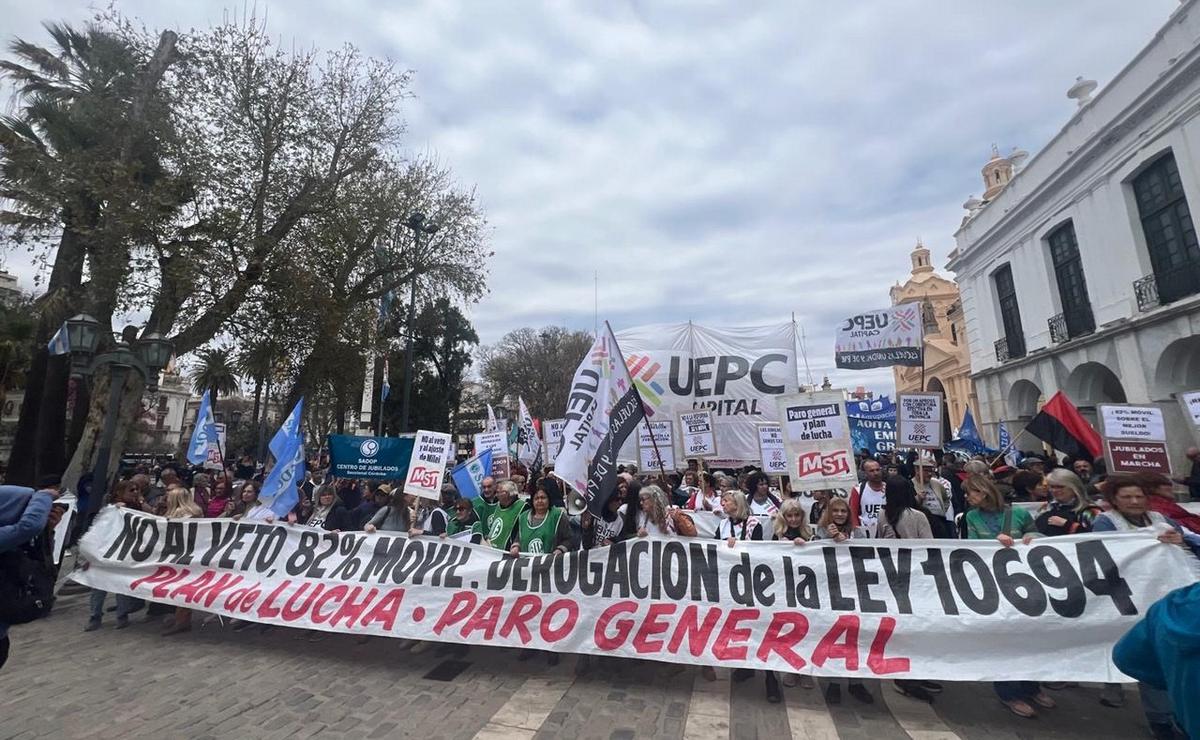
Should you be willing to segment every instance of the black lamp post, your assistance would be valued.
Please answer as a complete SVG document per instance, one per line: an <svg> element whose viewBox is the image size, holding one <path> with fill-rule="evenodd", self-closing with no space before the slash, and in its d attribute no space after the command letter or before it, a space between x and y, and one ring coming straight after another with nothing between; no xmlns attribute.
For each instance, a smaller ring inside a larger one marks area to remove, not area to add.
<svg viewBox="0 0 1200 740"><path fill-rule="evenodd" d="M93 494L89 499L87 514L92 514L98 510L107 486L108 465L114 442L116 424L126 381L131 370L141 375L148 389L157 390L159 375L168 363L173 352L173 344L157 333L152 332L133 342L133 346L117 338L110 350L95 357L99 344L101 325L96 319L85 314L79 314L67 320L65 324L71 352L73 373L81 377L93 377L98 369L108 367L110 375L109 396L96 465L93 471Z"/></svg>
<svg viewBox="0 0 1200 740"><path fill-rule="evenodd" d="M403 394L401 424L401 433L409 432L410 407L414 356L415 307L417 286L417 265L420 258L419 254L422 234L431 235L437 231L440 226L431 222L427 222L424 213L415 212L401 224L412 229L414 234L413 269L408 320L406 351L406 367ZM380 413L382 417L383 410L381 404Z"/></svg>

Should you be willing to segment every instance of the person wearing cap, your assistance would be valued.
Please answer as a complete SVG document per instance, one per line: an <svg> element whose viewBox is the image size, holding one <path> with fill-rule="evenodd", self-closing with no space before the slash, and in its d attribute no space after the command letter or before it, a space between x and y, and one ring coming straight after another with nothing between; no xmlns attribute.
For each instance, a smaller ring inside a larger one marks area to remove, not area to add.
<svg viewBox="0 0 1200 740"><path fill-rule="evenodd" d="M376 486L369 496L364 496L362 502L351 513L351 520L356 530L363 530L368 522L383 508L387 506L391 496L391 487L387 483Z"/></svg>
<svg viewBox="0 0 1200 740"><path fill-rule="evenodd" d="M408 533L412 528L412 517L406 495L401 490L392 492L387 504L379 509L364 526L363 530L368 533L379 531L399 532ZM386 491L390 491L390 487L382 485L377 490L377 495Z"/></svg>
<svg viewBox="0 0 1200 740"><path fill-rule="evenodd" d="M936 475L937 465L932 455L926 450L922 450L915 463L915 475L912 482L917 500L928 514L929 524L932 530L932 536L936 538L954 538L954 508L949 484Z"/></svg>

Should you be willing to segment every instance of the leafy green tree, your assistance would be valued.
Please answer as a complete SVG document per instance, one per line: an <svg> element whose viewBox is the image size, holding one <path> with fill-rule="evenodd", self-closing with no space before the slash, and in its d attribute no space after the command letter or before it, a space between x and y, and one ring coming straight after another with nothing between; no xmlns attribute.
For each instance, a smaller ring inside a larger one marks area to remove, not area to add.
<svg viewBox="0 0 1200 740"><path fill-rule="evenodd" d="M565 411L572 378L577 367L591 346L593 337L585 331L570 331L565 328L551 326L537 330L528 326L505 334L498 343L482 349L481 373L487 389L488 397L493 403L500 402L509 397L523 397L533 416L544 419L561 417Z"/></svg>
<svg viewBox="0 0 1200 740"><path fill-rule="evenodd" d="M223 348L207 348L197 351L197 364L189 374L193 392L199 395L209 391L211 407L215 413L220 395L232 395L240 391L240 382L232 364L230 350Z"/></svg>

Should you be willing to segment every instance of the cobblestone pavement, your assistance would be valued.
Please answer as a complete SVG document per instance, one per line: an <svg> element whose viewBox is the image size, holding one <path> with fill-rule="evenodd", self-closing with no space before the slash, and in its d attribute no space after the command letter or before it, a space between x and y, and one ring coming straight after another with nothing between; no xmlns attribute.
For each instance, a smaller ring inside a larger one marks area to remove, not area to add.
<svg viewBox="0 0 1200 740"><path fill-rule="evenodd" d="M140 611L127 630L114 630L111 612L100 631L85 634L87 595L63 596L50 619L12 629L12 656L0 675L0 738L275 738L293 740L309 737L532 738L620 739L650 737L710 739L797 738L867 740L929 740L1035 738L1149 738L1134 688L1128 687L1125 709L1107 709L1098 704L1098 687L1071 688L1052 693L1060 706L1031 721L1010 715L985 683L949 683L932 708L899 695L889 682L866 682L876 702L867 706L844 694L841 704L828 707L820 689L786 688L784 704L767 704L761 677L731 684L727 671L718 671L718 682L705 682L697 668L631 660L601 659L582 675L576 675L577 656L566 656L554 667L542 653L521 662L518 650L472 647L462 655L444 655L437 644L415 654L399 640L343 636L280 628L261 633L257 625L241 633L215 623L187 634L162 638L157 620L146 624Z"/></svg>

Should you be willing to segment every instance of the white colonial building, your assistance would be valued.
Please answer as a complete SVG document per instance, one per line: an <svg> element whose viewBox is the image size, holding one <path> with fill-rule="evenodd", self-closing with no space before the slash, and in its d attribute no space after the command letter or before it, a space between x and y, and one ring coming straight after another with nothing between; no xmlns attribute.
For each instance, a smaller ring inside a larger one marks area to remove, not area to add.
<svg viewBox="0 0 1200 740"><path fill-rule="evenodd" d="M1094 83L1079 79L1068 93L1079 105L1065 127L1022 169L1023 151L1006 158L996 153L984 169L985 200L971 199L948 264L960 286L974 382L982 422L995 442L997 422L1007 420L1014 432L1036 413L1039 403L1061 389L1089 416L1104 402L1153 403L1164 408L1178 454L1190 441L1175 394L1200 388L1200 248L1190 207L1200 202L1200 2L1183 2L1145 49L1093 98Z"/></svg>

